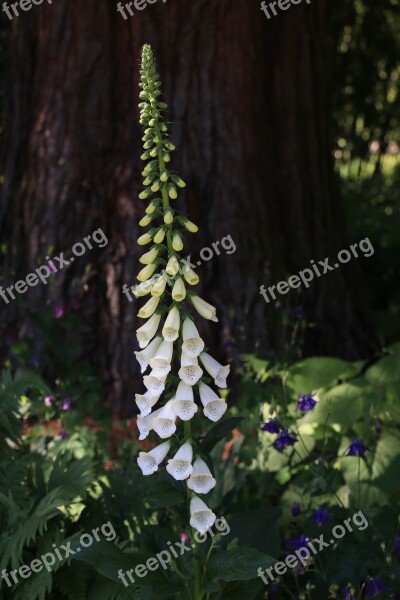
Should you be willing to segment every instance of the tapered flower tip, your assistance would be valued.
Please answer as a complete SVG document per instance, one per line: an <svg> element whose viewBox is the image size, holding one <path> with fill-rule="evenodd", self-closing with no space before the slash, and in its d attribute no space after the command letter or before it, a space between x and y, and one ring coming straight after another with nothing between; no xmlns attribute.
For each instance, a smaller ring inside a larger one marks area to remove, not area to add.
<svg viewBox="0 0 400 600"><path fill-rule="evenodd" d="M203 370L199 366L197 358L191 358L182 353L181 358L181 367L178 373L179 377L182 381L188 385L192 386L196 384L199 380L203 374Z"/></svg>
<svg viewBox="0 0 400 600"><path fill-rule="evenodd" d="M171 363L173 351L173 342L169 342L163 341L157 350L154 356L150 361L150 366L152 367L154 375L161 378L166 376L170 372L171 368Z"/></svg>
<svg viewBox="0 0 400 600"><path fill-rule="evenodd" d="M190 521L190 525L198 531L202 533L206 533L215 522L216 516L207 506L201 499L195 496L191 499L190 506L190 512L191 516Z"/></svg>
<svg viewBox="0 0 400 600"><path fill-rule="evenodd" d="M144 417L140 415L137 418L137 424L139 431L140 435L139 436L139 440L144 440L148 436L150 432L153 428L153 420L159 413L162 409L159 409L153 413L151 413L147 416Z"/></svg>
<svg viewBox="0 0 400 600"><path fill-rule="evenodd" d="M139 343L140 348L145 348L153 338L157 331L160 322L161 316L155 313L147 322L136 331L137 339Z"/></svg>
<svg viewBox="0 0 400 600"><path fill-rule="evenodd" d="M165 341L173 342L177 339L179 335L180 323L180 317L178 309L174 306L170 311L165 322L162 332Z"/></svg>
<svg viewBox="0 0 400 600"><path fill-rule="evenodd" d="M165 387L165 378L158 377L151 371L150 375L144 376L143 381L145 386L150 393L154 396L158 396L164 391Z"/></svg>
<svg viewBox="0 0 400 600"><path fill-rule="evenodd" d="M178 480L183 480L188 478L191 474L193 469L192 465L193 453L190 441L183 444L174 457L174 458L169 460L166 469L171 476Z"/></svg>
<svg viewBox="0 0 400 600"><path fill-rule="evenodd" d="M141 351L135 351L135 355L140 365L142 374L146 370L151 360L162 342L162 338L158 335L152 342L148 344L148 346Z"/></svg>
<svg viewBox="0 0 400 600"><path fill-rule="evenodd" d="M230 366L228 365L224 366L222 365L207 353L204 352L200 354L200 359L202 363L206 370L214 380L215 385L221 388L226 388L226 378L228 377L230 370Z"/></svg>
<svg viewBox="0 0 400 600"><path fill-rule="evenodd" d="M207 465L201 458L197 458L193 464L193 470L191 475L187 482L188 488L199 494L207 494L210 490L214 488L216 484L216 480L212 475Z"/></svg>
<svg viewBox="0 0 400 600"><path fill-rule="evenodd" d="M160 410L160 413L153 419L152 423L152 427L157 434L163 439L171 437L175 433L176 429L176 415L173 409L173 404L171 400Z"/></svg>
<svg viewBox="0 0 400 600"><path fill-rule="evenodd" d="M145 417L151 413L151 409L157 402L159 397L150 395L152 394L148 391L143 395L139 394L135 394L135 400L138 407L141 412L141 417Z"/></svg>
<svg viewBox="0 0 400 600"><path fill-rule="evenodd" d="M140 452L137 461L139 467L144 475L150 475L157 471L159 465L164 459L168 453L170 448L170 442L166 442L156 447L149 452Z"/></svg>
<svg viewBox="0 0 400 600"><path fill-rule="evenodd" d="M187 356L191 358L195 358L199 356L204 349L204 342L201 338L197 329L192 320L188 318L184 320L182 331L183 337L183 341L182 350Z"/></svg>
<svg viewBox="0 0 400 600"><path fill-rule="evenodd" d="M200 315L209 320L216 322L218 322L218 318L216 316L216 308L195 294L192 294L190 298L195 308Z"/></svg>

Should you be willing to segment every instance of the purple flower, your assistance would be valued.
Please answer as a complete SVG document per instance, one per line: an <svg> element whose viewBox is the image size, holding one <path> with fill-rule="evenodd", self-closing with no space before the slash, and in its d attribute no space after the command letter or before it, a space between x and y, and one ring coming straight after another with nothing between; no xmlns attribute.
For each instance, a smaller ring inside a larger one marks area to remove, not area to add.
<svg viewBox="0 0 400 600"><path fill-rule="evenodd" d="M34 355L31 359L31 364L36 367L39 367L40 365L40 358L38 356Z"/></svg>
<svg viewBox="0 0 400 600"><path fill-rule="evenodd" d="M300 504L297 502L296 502L292 504L291 509L291 513L293 517L297 517L300 514L301 510Z"/></svg>
<svg viewBox="0 0 400 600"><path fill-rule="evenodd" d="M343 594L343 599L346 600L356 600L356 595L355 597L352 593L351 587L348 585L344 587Z"/></svg>
<svg viewBox="0 0 400 600"><path fill-rule="evenodd" d="M45 396L43 400L45 405L49 407L53 405L55 401L54 397L50 396Z"/></svg>
<svg viewBox="0 0 400 600"><path fill-rule="evenodd" d="M280 433L279 433L278 437L273 444L276 449L280 451L284 450L287 447L292 446L297 442L297 438L288 432L288 431L285 430Z"/></svg>
<svg viewBox="0 0 400 600"><path fill-rule="evenodd" d="M386 591L390 587L378 577L370 577L367 581L365 589L366 596L374 596L378 595L382 592Z"/></svg>
<svg viewBox="0 0 400 600"><path fill-rule="evenodd" d="M60 440L64 440L63 441L69 438L69 435L65 429L61 429L59 435Z"/></svg>
<svg viewBox="0 0 400 600"><path fill-rule="evenodd" d="M296 409L305 412L313 410L317 403L317 401L310 395L301 394L299 397L300 398L298 402L297 401Z"/></svg>
<svg viewBox="0 0 400 600"><path fill-rule="evenodd" d="M312 514L310 517L315 523L319 525L327 523L329 519L327 512L323 507L318 507Z"/></svg>
<svg viewBox="0 0 400 600"><path fill-rule="evenodd" d="M58 319L62 318L64 315L65 310L63 302L58 302L55 307L53 313L55 318Z"/></svg>
<svg viewBox="0 0 400 600"><path fill-rule="evenodd" d="M186 533L182 532L179 535L181 541L189 544L190 538Z"/></svg>
<svg viewBox="0 0 400 600"><path fill-rule="evenodd" d="M289 539L285 540L285 542L286 546L292 550L299 550L304 547L307 547L308 542L310 538L303 534L299 538Z"/></svg>
<svg viewBox="0 0 400 600"><path fill-rule="evenodd" d="M347 456L357 456L363 458L365 454L365 452L370 450L358 439L353 439L347 451Z"/></svg>
<svg viewBox="0 0 400 600"><path fill-rule="evenodd" d="M272 434L279 433L280 427L278 422L277 419L269 419L263 426L262 424L261 430L264 431L268 432Z"/></svg>
<svg viewBox="0 0 400 600"><path fill-rule="evenodd" d="M73 402L67 397L66 397L62 400L61 409L65 411L70 410L71 410L74 406Z"/></svg>

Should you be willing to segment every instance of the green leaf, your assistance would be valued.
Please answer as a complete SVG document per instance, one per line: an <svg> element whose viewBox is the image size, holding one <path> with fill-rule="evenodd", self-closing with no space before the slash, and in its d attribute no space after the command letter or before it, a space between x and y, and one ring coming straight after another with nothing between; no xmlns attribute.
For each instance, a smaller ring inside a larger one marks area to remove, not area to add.
<svg viewBox="0 0 400 600"><path fill-rule="evenodd" d="M366 371L365 376L370 382L376 385L388 384L396 382L400 380L400 352L392 355L384 357Z"/></svg>
<svg viewBox="0 0 400 600"><path fill-rule="evenodd" d="M287 379L286 384L293 389L296 394L309 394L318 388L325 387L336 382L340 378L347 376L351 370L351 365L344 361L335 358L321 357L312 357L304 360L296 364L291 368Z"/></svg>
<svg viewBox="0 0 400 600"><path fill-rule="evenodd" d="M226 551L219 552L213 555L208 563L207 570L208 575L213 579L228 581L242 581L254 579L257 575L258 568L266 569L275 563L275 559L253 548L244 546L240 546Z"/></svg>
<svg viewBox="0 0 400 600"><path fill-rule="evenodd" d="M265 587L262 581L258 578L257 580L243 582L239 581L232 582L227 584L219 597L219 600L243 600L244 598L247 600L265 600Z"/></svg>
<svg viewBox="0 0 400 600"><path fill-rule="evenodd" d="M212 450L217 443L229 435L233 429L237 427L243 419L243 417L233 417L220 422L211 429L205 436L202 440L200 444L200 452L207 454Z"/></svg>
<svg viewBox="0 0 400 600"><path fill-rule="evenodd" d="M227 544L237 537L240 546L250 546L260 551L269 555L278 555L280 548L280 538L278 528L278 522L282 512L280 508L267 506L259 509L242 512L229 518L229 523L230 530L225 539Z"/></svg>

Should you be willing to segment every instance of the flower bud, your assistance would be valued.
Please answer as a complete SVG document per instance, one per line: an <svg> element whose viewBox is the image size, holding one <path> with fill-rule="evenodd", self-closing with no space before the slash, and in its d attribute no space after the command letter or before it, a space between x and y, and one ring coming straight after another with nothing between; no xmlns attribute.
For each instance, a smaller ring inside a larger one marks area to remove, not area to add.
<svg viewBox="0 0 400 600"><path fill-rule="evenodd" d="M151 242L152 240L152 236L148 233L146 233L138 238L137 243L140 245L145 245Z"/></svg>
<svg viewBox="0 0 400 600"><path fill-rule="evenodd" d="M167 264L166 269L167 274L171 276L175 276L179 271L179 263L176 257L172 256L169 260Z"/></svg>
<svg viewBox="0 0 400 600"><path fill-rule="evenodd" d="M189 285L197 285L199 281L199 278L197 274L190 267L186 266L185 266L183 270L183 274L184 278Z"/></svg>
<svg viewBox="0 0 400 600"><path fill-rule="evenodd" d="M173 222L174 218L174 214L172 210L168 210L164 215L164 223L168 225L169 225Z"/></svg>
<svg viewBox="0 0 400 600"><path fill-rule="evenodd" d="M157 244L159 244L163 242L165 235L165 230L162 226L157 232L154 237L154 242Z"/></svg>
<svg viewBox="0 0 400 600"><path fill-rule="evenodd" d="M175 282L175 283L172 290L172 297L175 301L180 302L184 300L186 296L186 291L185 286L183 280L179 277Z"/></svg>
<svg viewBox="0 0 400 600"><path fill-rule="evenodd" d="M147 265L141 270L137 276L138 280L143 282L149 279L153 275L157 265L153 264L148 264L150 265Z"/></svg>
<svg viewBox="0 0 400 600"><path fill-rule="evenodd" d="M197 233L199 229L198 228L194 223L189 220L185 219L183 223L184 227L190 232L193 233Z"/></svg>
<svg viewBox="0 0 400 600"><path fill-rule="evenodd" d="M180 252L183 248L183 244L181 236L177 233L176 233L173 235L173 239L172 244L173 248L176 252Z"/></svg>
<svg viewBox="0 0 400 600"><path fill-rule="evenodd" d="M156 310L160 301L160 298L155 297L151 297L139 311L137 315L141 318L148 318L152 316Z"/></svg>
<svg viewBox="0 0 400 600"><path fill-rule="evenodd" d="M156 247L153 247L151 250L144 254L139 258L139 262L142 264L147 265L151 264L154 262L158 255L158 251Z"/></svg>
<svg viewBox="0 0 400 600"><path fill-rule="evenodd" d="M168 194L171 199L176 199L177 197L177 192L176 187L172 184L168 184L167 188L168 190Z"/></svg>
<svg viewBox="0 0 400 600"><path fill-rule="evenodd" d="M165 170L160 174L160 179L162 182L166 182L168 180L169 174L168 176L168 172L169 171Z"/></svg>
<svg viewBox="0 0 400 600"><path fill-rule="evenodd" d="M156 297L160 297L164 292L166 286L167 280L165 276L165 272L158 277L151 290L151 295Z"/></svg>
<svg viewBox="0 0 400 600"><path fill-rule="evenodd" d="M148 215L146 215L139 221L139 225L143 227L145 227L149 225L152 220L152 217Z"/></svg>

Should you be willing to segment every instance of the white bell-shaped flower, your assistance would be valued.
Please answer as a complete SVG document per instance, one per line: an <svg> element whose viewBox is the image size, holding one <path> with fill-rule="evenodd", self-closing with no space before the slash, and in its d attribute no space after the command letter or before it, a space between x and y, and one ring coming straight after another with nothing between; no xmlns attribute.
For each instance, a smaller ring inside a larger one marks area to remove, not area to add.
<svg viewBox="0 0 400 600"><path fill-rule="evenodd" d="M206 494L215 487L216 481L206 463L202 459L198 457L193 464L193 470L191 475L187 482L188 488L199 494Z"/></svg>
<svg viewBox="0 0 400 600"><path fill-rule="evenodd" d="M150 363L150 361L154 356L157 350L161 344L163 340L161 336L158 336L141 351L135 351L134 353L140 365L142 374L145 371Z"/></svg>
<svg viewBox="0 0 400 600"><path fill-rule="evenodd" d="M144 395L139 394L135 394L135 400L138 407L141 412L140 415L141 417L145 417L149 415L153 406L157 403L159 397L152 395L148 390Z"/></svg>
<svg viewBox="0 0 400 600"><path fill-rule="evenodd" d="M180 316L179 311L177 307L173 307L169 312L162 331L163 336L165 341L173 342L177 339L179 335L180 323Z"/></svg>
<svg viewBox="0 0 400 600"><path fill-rule="evenodd" d="M212 527L216 520L216 516L207 506L201 499L195 496L191 499L190 506L190 525L198 531L202 533L205 533Z"/></svg>
<svg viewBox="0 0 400 600"><path fill-rule="evenodd" d="M221 388L227 388L226 379L229 374L230 370L230 366L228 365L224 366L222 365L207 353L204 352L200 354L200 359L202 363L206 370L214 380L215 385Z"/></svg>
<svg viewBox="0 0 400 600"><path fill-rule="evenodd" d="M204 409L203 411L205 416L214 422L218 421L223 415L227 409L227 405L225 401L221 398L207 385L200 381L199 385L200 399L203 405Z"/></svg>
<svg viewBox="0 0 400 600"><path fill-rule="evenodd" d="M166 468L169 474L177 480L183 480L188 478L191 474L193 469L192 465L193 455L192 447L190 442L185 442L178 451L175 455L173 459L169 459Z"/></svg>
<svg viewBox="0 0 400 600"><path fill-rule="evenodd" d="M141 318L148 318L152 316L155 312L157 308L161 298L151 297L143 306L139 311L137 316Z"/></svg>
<svg viewBox="0 0 400 600"><path fill-rule="evenodd" d="M157 350L154 356L150 361L150 365L152 368L152 373L157 377L166 377L171 370L171 363L173 351L173 342L169 342L163 341Z"/></svg>
<svg viewBox="0 0 400 600"><path fill-rule="evenodd" d="M185 299L186 295L186 289L183 281L181 277L177 278L174 284L172 291L172 299L178 302L182 302Z"/></svg>
<svg viewBox="0 0 400 600"><path fill-rule="evenodd" d="M157 331L160 322L161 316L158 314L154 314L149 320L136 331L137 339L141 349L145 348L154 337Z"/></svg>
<svg viewBox="0 0 400 600"><path fill-rule="evenodd" d="M152 423L152 429L163 439L171 437L175 433L176 429L176 415L173 409L173 405L171 400L169 400L153 420Z"/></svg>
<svg viewBox="0 0 400 600"><path fill-rule="evenodd" d="M165 272L161 274L155 279L154 284L151 289L151 295L154 297L161 297L164 292L167 282L167 280L165 276Z"/></svg>
<svg viewBox="0 0 400 600"><path fill-rule="evenodd" d="M188 357L193 358L197 358L201 353L204 349L204 342L201 338L197 329L192 320L187 317L183 323L182 332L183 339L182 350Z"/></svg>
<svg viewBox="0 0 400 600"><path fill-rule="evenodd" d="M203 370L199 366L197 358L191 358L186 355L182 352L181 357L181 367L178 373L179 377L183 381L188 385L194 386L199 380L203 374Z"/></svg>
<svg viewBox="0 0 400 600"><path fill-rule="evenodd" d="M216 322L218 322L218 318L216 316L216 308L195 294L191 294L190 298L195 308L200 315L209 320Z"/></svg>
<svg viewBox="0 0 400 600"><path fill-rule="evenodd" d="M165 458L169 451L170 447L170 442L164 442L148 452L140 452L137 461L138 465L142 472L144 476L150 475L157 471L159 465Z"/></svg>
<svg viewBox="0 0 400 600"><path fill-rule="evenodd" d="M148 376L144 376L143 380L144 384L147 389L153 396L157 396L159 397L165 388L165 377L157 377L152 370Z"/></svg>
<svg viewBox="0 0 400 600"><path fill-rule="evenodd" d="M194 401L193 390L191 386L182 381L181 381L178 386L175 397L173 401L173 406L175 413L181 420L186 421L192 419L198 408Z"/></svg>
<svg viewBox="0 0 400 600"><path fill-rule="evenodd" d="M145 416L138 415L137 420L137 424L139 431L140 435L139 436L139 440L143 440L146 439L150 432L153 428L153 419L160 413L161 409L158 410Z"/></svg>

